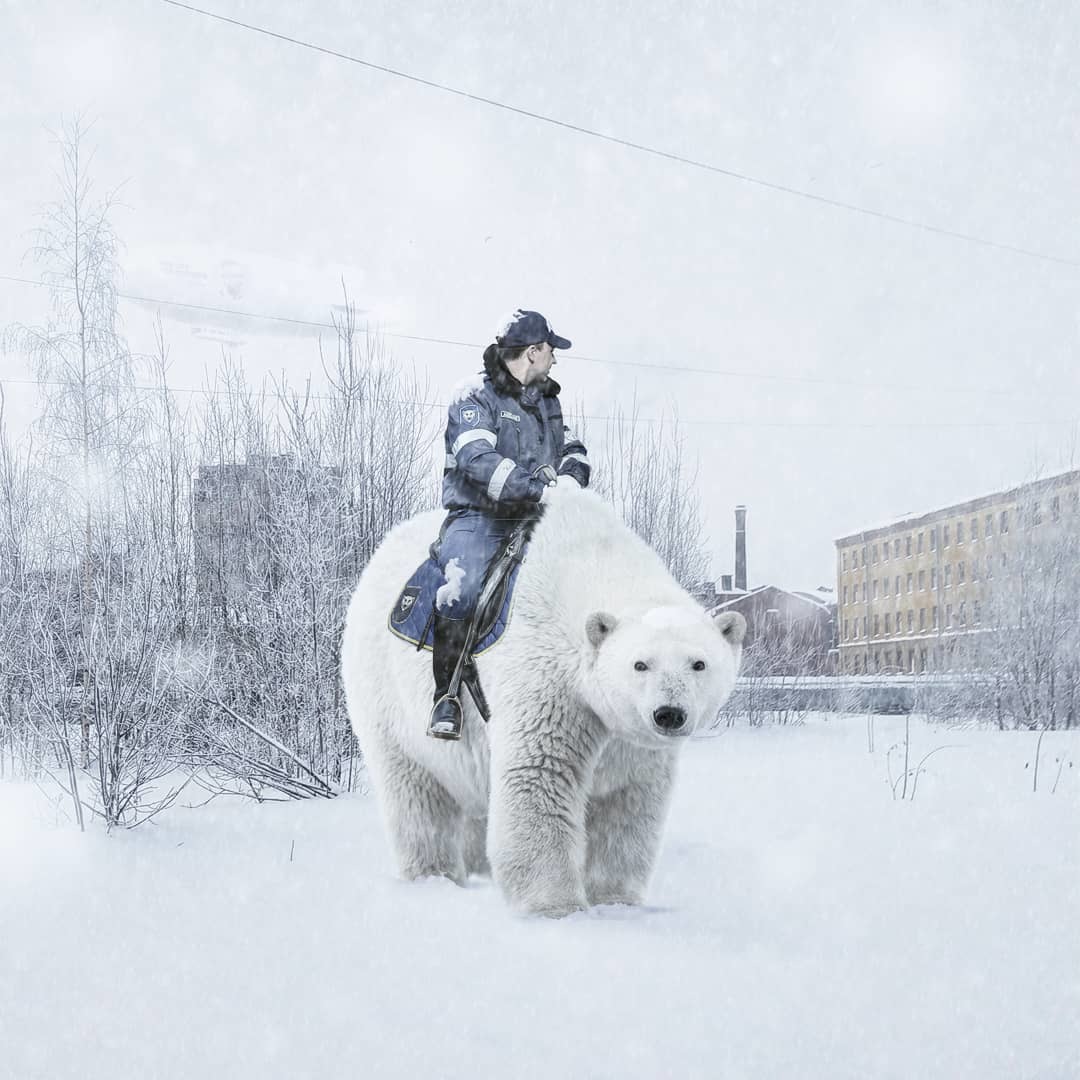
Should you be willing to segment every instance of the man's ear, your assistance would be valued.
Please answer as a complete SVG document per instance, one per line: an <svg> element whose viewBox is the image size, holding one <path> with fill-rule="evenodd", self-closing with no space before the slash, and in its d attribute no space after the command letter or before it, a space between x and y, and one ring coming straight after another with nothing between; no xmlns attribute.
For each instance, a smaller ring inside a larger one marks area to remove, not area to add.
<svg viewBox="0 0 1080 1080"><path fill-rule="evenodd" d="M604 612L594 612L586 619L586 633L589 641L594 648L598 648L603 641L611 634L617 625L617 621L614 616Z"/></svg>
<svg viewBox="0 0 1080 1080"><path fill-rule="evenodd" d="M741 645L744 639L747 627L745 618L741 613L733 611L725 611L714 616L714 624L728 642L734 646Z"/></svg>

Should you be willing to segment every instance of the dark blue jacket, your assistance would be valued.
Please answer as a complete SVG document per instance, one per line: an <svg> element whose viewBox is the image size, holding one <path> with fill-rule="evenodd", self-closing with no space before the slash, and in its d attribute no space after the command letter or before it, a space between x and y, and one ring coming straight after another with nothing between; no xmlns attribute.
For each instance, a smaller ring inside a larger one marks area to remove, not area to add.
<svg viewBox="0 0 1080 1080"><path fill-rule="evenodd" d="M450 405L445 438L446 459L443 483L443 506L449 510L472 509L490 513L538 502L546 485L533 474L546 464L558 473L572 475L583 488L588 485L590 470L585 446L571 435L564 422L558 395L561 387L551 379L525 387L502 368L462 388Z"/></svg>

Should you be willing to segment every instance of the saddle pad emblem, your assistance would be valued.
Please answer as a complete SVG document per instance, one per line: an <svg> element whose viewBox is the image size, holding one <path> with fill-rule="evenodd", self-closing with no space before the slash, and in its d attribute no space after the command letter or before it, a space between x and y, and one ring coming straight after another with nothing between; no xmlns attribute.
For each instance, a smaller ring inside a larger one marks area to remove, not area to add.
<svg viewBox="0 0 1080 1080"><path fill-rule="evenodd" d="M391 617L391 621L396 624L404 623L407 619L422 590L417 586L407 586L401 594Z"/></svg>

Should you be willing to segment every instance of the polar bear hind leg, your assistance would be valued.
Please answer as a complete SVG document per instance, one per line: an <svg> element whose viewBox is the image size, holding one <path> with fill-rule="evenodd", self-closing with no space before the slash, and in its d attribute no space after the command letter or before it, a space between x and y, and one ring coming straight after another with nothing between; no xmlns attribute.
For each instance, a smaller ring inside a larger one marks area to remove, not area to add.
<svg viewBox="0 0 1080 1080"><path fill-rule="evenodd" d="M467 874L465 858L466 820L459 805L436 778L424 767L409 759L397 749L383 747L377 757L381 760L368 762L379 774L376 786L401 874L408 880L430 877L446 877L458 884L464 884Z"/></svg>

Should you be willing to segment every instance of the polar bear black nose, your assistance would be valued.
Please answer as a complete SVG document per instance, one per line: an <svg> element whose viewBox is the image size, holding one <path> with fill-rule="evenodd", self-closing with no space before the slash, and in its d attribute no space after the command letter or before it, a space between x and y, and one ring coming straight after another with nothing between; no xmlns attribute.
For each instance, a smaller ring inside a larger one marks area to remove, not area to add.
<svg viewBox="0 0 1080 1080"><path fill-rule="evenodd" d="M672 732L677 731L685 725L686 715L683 709L675 707L662 707L654 711L653 717L655 725L662 730Z"/></svg>

